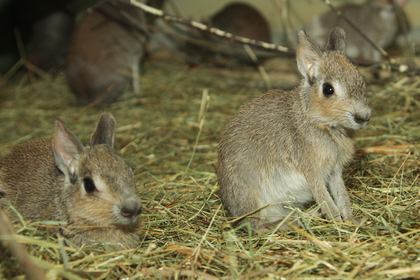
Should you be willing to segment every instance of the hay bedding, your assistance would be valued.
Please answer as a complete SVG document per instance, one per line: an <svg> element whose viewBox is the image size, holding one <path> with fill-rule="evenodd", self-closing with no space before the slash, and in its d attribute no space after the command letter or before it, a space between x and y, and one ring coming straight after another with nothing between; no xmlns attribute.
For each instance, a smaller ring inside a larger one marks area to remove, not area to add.
<svg viewBox="0 0 420 280"><path fill-rule="evenodd" d="M116 103L107 107L94 108L84 111L69 91L62 76L55 78L46 77L34 83L27 83L24 78L1 89L0 97L0 157L6 155L17 144L28 139L53 135L53 120L56 115L86 144L100 112L111 112L117 119L116 148L133 168L138 188L144 207L142 215L144 235L137 249L110 253L100 248L72 248L37 228L36 223L26 224L14 220L17 240L25 245L34 262L46 270L48 278L149 279L190 278L213 279L222 278L261 279L321 279L325 278L346 279L411 279L420 277L420 234L419 192L420 104L420 78L388 73L386 78L378 80L368 79L368 99L374 113L367 129L359 131L356 136L357 153L354 162L345 170L345 181L350 193L356 217L364 222L360 228L350 224L339 224L312 217L307 210L301 214L307 217L308 228L293 232L249 235L246 231L233 227L220 201L214 167L217 155L218 136L229 119L243 103L260 94L263 90L247 86L260 83L262 79L255 69L246 67L234 70L196 67L192 69L170 55L155 55L146 65L146 74L141 78L142 94L127 93ZM287 75L288 83L299 81L297 71L289 67L290 61L279 61L277 65L286 65L269 73L274 83L282 83L282 77ZM6 254L0 264L0 278L23 277L14 259ZM203 92L207 88L210 99L207 111L201 105ZM205 121L200 124L199 118L200 108ZM59 252L62 247L68 260Z"/></svg>

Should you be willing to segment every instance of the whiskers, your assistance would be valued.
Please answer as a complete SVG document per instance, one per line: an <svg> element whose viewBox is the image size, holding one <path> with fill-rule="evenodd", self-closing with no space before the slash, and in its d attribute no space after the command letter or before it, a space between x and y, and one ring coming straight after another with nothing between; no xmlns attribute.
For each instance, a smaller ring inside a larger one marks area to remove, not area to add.
<svg viewBox="0 0 420 280"><path fill-rule="evenodd" d="M108 205L103 205L99 206L97 205L93 205L89 207L83 207L76 213L74 213L78 216L73 218L76 223L83 220L87 225L93 225L110 226L115 225L118 220L115 216L112 205L106 206Z"/></svg>

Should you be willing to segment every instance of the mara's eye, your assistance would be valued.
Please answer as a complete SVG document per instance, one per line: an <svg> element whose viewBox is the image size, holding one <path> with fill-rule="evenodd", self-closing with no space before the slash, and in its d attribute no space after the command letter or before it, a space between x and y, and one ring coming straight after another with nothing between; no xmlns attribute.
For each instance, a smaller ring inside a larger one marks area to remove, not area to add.
<svg viewBox="0 0 420 280"><path fill-rule="evenodd" d="M328 83L324 83L323 86L323 94L328 97L334 94L334 89L332 85Z"/></svg>
<svg viewBox="0 0 420 280"><path fill-rule="evenodd" d="M84 187L87 193L90 193L96 190L95 184L94 183L92 179L88 177L85 177L83 180Z"/></svg>

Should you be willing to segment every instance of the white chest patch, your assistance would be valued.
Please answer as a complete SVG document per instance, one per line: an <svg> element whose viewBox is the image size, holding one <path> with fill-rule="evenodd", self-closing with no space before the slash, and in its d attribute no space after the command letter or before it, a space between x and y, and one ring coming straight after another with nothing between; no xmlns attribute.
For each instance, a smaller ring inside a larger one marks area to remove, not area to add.
<svg viewBox="0 0 420 280"><path fill-rule="evenodd" d="M385 8L380 11L380 16L383 20L387 20L389 21L394 20L395 16L395 11L394 13L393 8L391 5L390 7L385 9Z"/></svg>

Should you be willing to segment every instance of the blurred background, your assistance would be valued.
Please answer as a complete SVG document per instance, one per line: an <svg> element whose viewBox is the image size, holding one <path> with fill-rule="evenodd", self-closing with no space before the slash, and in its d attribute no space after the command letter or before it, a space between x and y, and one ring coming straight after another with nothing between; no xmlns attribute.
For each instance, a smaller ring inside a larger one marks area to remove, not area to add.
<svg viewBox="0 0 420 280"><path fill-rule="evenodd" d="M83 17L88 7L94 5L97 1L51 0L34 1L24 0L17 1L11 0L1 0L0 5L0 32L1 36L0 51L0 74L4 74L12 68L20 58L26 57L36 63L36 55L30 55L40 48L48 48L52 41L59 45L61 52L57 54L50 52L47 65L40 65L41 70L48 71L60 62L60 57L64 57L67 41L74 27ZM320 0L266 0L262 1L254 0L233 1L221 0L206 1L202 0L160 0L162 1L150 1L155 7L162 8L166 13L190 20L209 23L211 19L224 8L230 4L244 4L249 6L262 16L267 24L271 43L287 46L293 49L297 45L296 34L316 16L324 12L329 11L329 7ZM401 7L405 15L405 19L408 24L408 37L413 47L420 44L420 0L410 0ZM158 27L154 31L158 33L159 40L152 40L151 50L155 50L164 44L168 47L179 49L179 38L175 44L173 39L169 40L161 37L167 37L168 25L161 19L148 23ZM351 3L362 3L366 1L336 0L330 2L335 6ZM192 31L187 26L178 26L175 30L192 33L198 36L196 30ZM402 48L408 44L404 38L398 37L396 41L397 46ZM172 27L170 33L175 32Z"/></svg>

